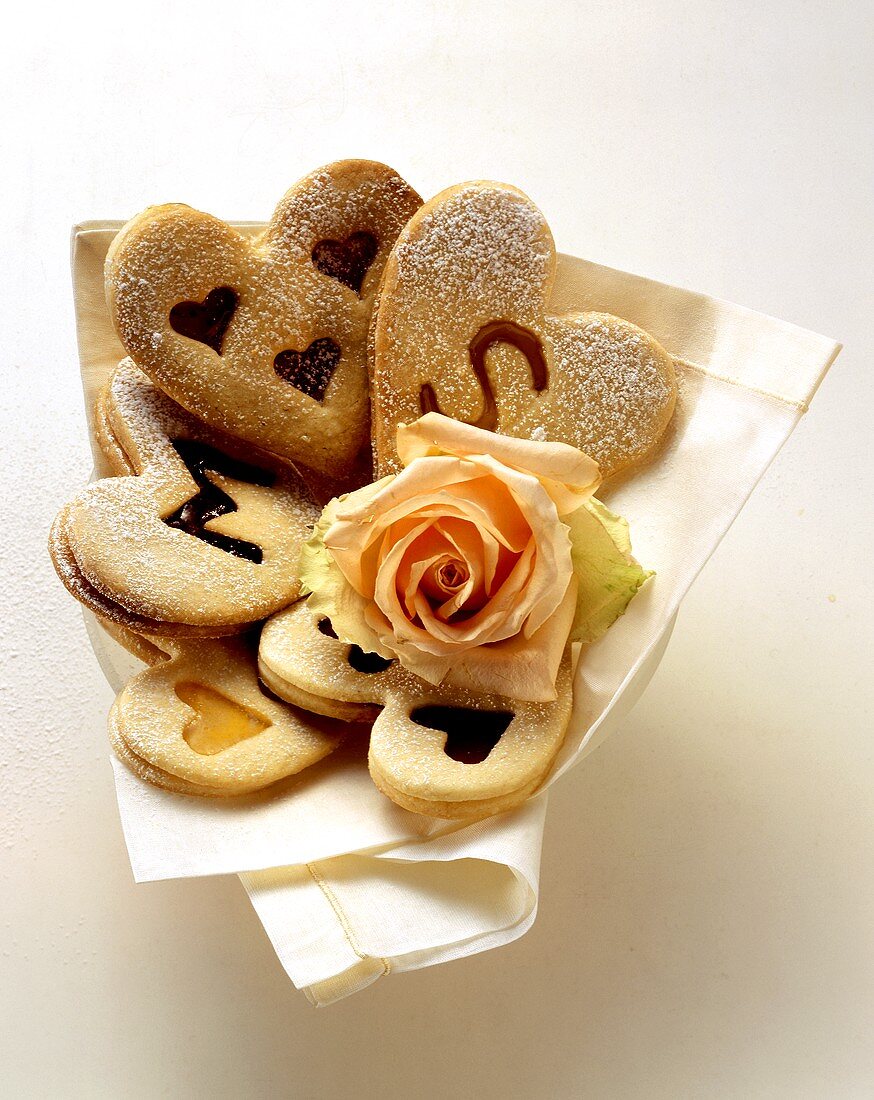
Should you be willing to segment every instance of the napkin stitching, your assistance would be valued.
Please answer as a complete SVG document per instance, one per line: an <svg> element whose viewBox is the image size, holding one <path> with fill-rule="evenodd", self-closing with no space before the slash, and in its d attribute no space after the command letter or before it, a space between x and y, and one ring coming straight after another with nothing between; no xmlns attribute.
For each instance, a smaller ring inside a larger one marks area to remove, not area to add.
<svg viewBox="0 0 874 1100"><path fill-rule="evenodd" d="M749 392L757 394L798 410L803 414L809 410L809 399L801 400L794 400L768 390L750 385L744 381L714 372L708 368L674 355L673 358L675 365L700 373L713 380L741 388Z"/></svg>
<svg viewBox="0 0 874 1100"><path fill-rule="evenodd" d="M321 890L335 914L340 924L346 939L353 952L361 959L365 961L374 956L369 956L360 949L353 932L351 925L342 908L336 896L314 863L307 863L306 867L314 881ZM383 968L383 977L391 974L391 961L385 958L377 957Z"/></svg>

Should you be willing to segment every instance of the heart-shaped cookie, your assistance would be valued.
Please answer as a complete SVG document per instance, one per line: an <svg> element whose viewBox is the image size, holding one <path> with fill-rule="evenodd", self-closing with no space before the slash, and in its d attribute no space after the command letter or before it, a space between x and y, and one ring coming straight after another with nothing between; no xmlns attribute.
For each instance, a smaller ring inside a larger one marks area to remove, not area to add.
<svg viewBox="0 0 874 1100"><path fill-rule="evenodd" d="M654 449L670 421L677 397L673 359L651 336L627 321L595 311L552 316L548 308L556 261L553 239L543 215L522 192L506 184L477 182L451 187L420 208L400 235L387 262L371 333L373 430L379 473L396 472L399 468L395 446L396 427L433 410L507 435L570 443L597 459L604 477L645 459Z"/></svg>
<svg viewBox="0 0 874 1100"><path fill-rule="evenodd" d="M374 162L353 160L334 163L306 177L285 195L262 234L249 239L222 221L182 205L153 206L127 224L114 241L106 261L107 298L120 339L140 368L179 404L213 426L315 472L327 491L367 477L369 470L369 410L366 347L371 311L384 263L399 232L422 200L392 169Z"/></svg>
<svg viewBox="0 0 874 1100"><path fill-rule="evenodd" d="M358 650L337 639L328 620L316 621L303 600L272 617L262 629L257 666L262 680L275 694L304 709L351 722L372 721L368 767L377 786L396 803L417 813L452 819L475 819L508 810L529 798L546 777L565 736L572 705L570 652L566 653L558 673L556 701L536 704L428 684L394 663L377 657L374 666L362 668Z"/></svg>
<svg viewBox="0 0 874 1100"><path fill-rule="evenodd" d="M76 496L62 511L53 525L50 549L61 579L76 597L99 614L133 630L150 634L218 635L238 632L296 599L299 589L297 568L301 542L318 512L305 486L286 463L207 428L161 392L127 359L120 364L97 404L94 430L116 476L98 481Z"/></svg>
<svg viewBox="0 0 874 1100"><path fill-rule="evenodd" d="M105 622L101 623L113 637L151 667L135 675L117 696L109 715L110 740L116 754L139 778L176 793L211 796L230 796L251 793L311 766L334 750L351 728L346 724L300 711L266 694L257 678L253 640L246 638L188 640L144 637Z"/></svg>

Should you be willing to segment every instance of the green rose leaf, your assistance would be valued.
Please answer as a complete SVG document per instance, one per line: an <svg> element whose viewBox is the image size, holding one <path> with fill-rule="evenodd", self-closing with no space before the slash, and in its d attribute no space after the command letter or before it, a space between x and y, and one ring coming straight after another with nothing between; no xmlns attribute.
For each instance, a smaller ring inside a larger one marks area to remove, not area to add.
<svg viewBox="0 0 874 1100"><path fill-rule="evenodd" d="M336 509L339 499L335 498L324 509L308 540L302 545L299 563L299 572L301 584L301 596L316 594L325 587L335 581L335 575L339 570L323 544L325 533L334 521Z"/></svg>
<svg viewBox="0 0 874 1100"><path fill-rule="evenodd" d="M600 638L625 611L628 605L645 581L654 574L642 568L632 555L627 521L612 512L596 499L592 497L586 504L565 519L570 531L572 560L578 584L576 612L569 640L588 643Z"/></svg>

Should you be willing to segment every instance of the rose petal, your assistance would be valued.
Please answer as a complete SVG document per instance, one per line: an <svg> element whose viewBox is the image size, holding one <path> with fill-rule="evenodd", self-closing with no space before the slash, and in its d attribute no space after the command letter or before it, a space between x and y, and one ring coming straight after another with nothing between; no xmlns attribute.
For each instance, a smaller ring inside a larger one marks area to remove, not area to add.
<svg viewBox="0 0 874 1100"><path fill-rule="evenodd" d="M578 449L564 443L536 442L496 434L436 413L428 413L412 424L398 426L397 448L402 463L407 466L418 458L443 454L466 458L474 456L490 455L505 466L530 473L540 480L556 505L559 516L576 510L595 493L600 483L600 473L597 463Z"/></svg>
<svg viewBox="0 0 874 1100"><path fill-rule="evenodd" d="M566 527L558 521L554 504L539 482L525 474L504 468L485 455L481 463L496 479L501 478L514 497L527 522L529 539L535 530L542 535L536 554L531 540L505 581L483 609L462 624L443 623L436 617L427 601L414 599L421 626L411 623L399 601L394 579L408 546L425 528L417 527L393 545L387 539L377 574L373 598L400 638L414 640L428 652L444 652L447 644L466 648L505 639L523 628L527 619L527 633L535 632L555 609L571 575L570 545ZM422 459L431 466L432 477L436 463L446 475L448 466L457 466L457 461L445 459ZM475 515L483 515L474 501L457 499ZM387 489L394 494L403 473ZM481 479L477 487L485 486Z"/></svg>
<svg viewBox="0 0 874 1100"><path fill-rule="evenodd" d="M503 488L481 484L467 495L450 491L455 484L482 478L483 472L477 465L445 458L426 459L398 475L381 480L379 492L360 490L343 499L332 524L325 532L324 543L353 587L363 594L371 596L376 554L384 534L396 523L428 516L438 517L452 515L469 519L485 529L501 544L514 549L514 543L521 546L527 537L526 527L512 494Z"/></svg>
<svg viewBox="0 0 874 1100"><path fill-rule="evenodd" d="M451 546L433 522L429 524L415 539L406 541L406 550L398 567L395 579L395 587L404 604L407 614L411 618L415 616L415 594L422 583L425 575L436 562L445 558L451 551Z"/></svg>
<svg viewBox="0 0 874 1100"><path fill-rule="evenodd" d="M430 519L426 519L411 529L401 538L393 544L386 543L373 582L373 599L390 621L394 621L395 616L403 616L399 601L400 600L399 587L404 588L410 587L408 574L412 569L408 566L404 578L399 581L406 550L423 535L433 529ZM444 539L437 533L438 544L435 551L439 554L444 551L446 544Z"/></svg>
<svg viewBox="0 0 874 1100"><path fill-rule="evenodd" d="M438 526L463 559L470 563L477 559L482 562L483 575L482 579L486 594L491 594L501 555L501 546L492 533L484 530L472 522L464 521L451 517L447 517L438 521ZM504 577L509 570L508 563Z"/></svg>
<svg viewBox="0 0 874 1100"><path fill-rule="evenodd" d="M550 701L556 698L555 682L561 660L565 650L576 604L576 579L572 578L563 598L553 616L529 637L518 635L498 644L461 654L447 670L445 682L471 691L491 693L533 701Z"/></svg>
<svg viewBox="0 0 874 1100"><path fill-rule="evenodd" d="M481 570L472 571L464 561L451 555L444 555L432 562L422 577L418 592L428 603L436 617L443 622L449 622L462 611L473 613L483 605L485 595L479 577ZM482 599L475 598L481 593Z"/></svg>
<svg viewBox="0 0 874 1100"><path fill-rule="evenodd" d="M572 578L554 616L530 638L520 636L498 643L444 656L424 653L406 644L396 650L401 665L431 684L445 683L468 690L530 701L544 702L556 699L555 679L566 646L576 600L576 579Z"/></svg>
<svg viewBox="0 0 874 1100"><path fill-rule="evenodd" d="M409 617L414 617L416 613L414 598L416 591L422 586L425 590L425 595L432 604L437 600L442 601L437 613L443 618L449 618L457 608L447 606L446 600L459 606L478 592L485 600L485 591L482 582L482 567L479 561L464 562L456 554L453 547L436 525L431 525L413 539L406 542L404 552L397 570L395 585ZM465 575L452 592L439 584L436 574L440 566L450 562L458 563Z"/></svg>
<svg viewBox="0 0 874 1100"><path fill-rule="evenodd" d="M387 484L379 494L365 502L365 510L373 513L375 519L384 527L414 510L418 511L434 499L449 503L444 494L475 501L489 514L492 526L506 532L509 523L514 528L518 523L516 503L506 489L501 476L495 477L495 464L444 457L425 459L390 479L384 479ZM338 520L350 518L360 523L364 516L349 514L348 505L357 494L350 494L343 511L338 514ZM470 487L467 483L483 478L487 480L475 488Z"/></svg>
<svg viewBox="0 0 874 1100"><path fill-rule="evenodd" d="M433 599L444 598L454 598L471 580L471 571L462 559L452 555L446 555L424 575L422 583L423 591Z"/></svg>

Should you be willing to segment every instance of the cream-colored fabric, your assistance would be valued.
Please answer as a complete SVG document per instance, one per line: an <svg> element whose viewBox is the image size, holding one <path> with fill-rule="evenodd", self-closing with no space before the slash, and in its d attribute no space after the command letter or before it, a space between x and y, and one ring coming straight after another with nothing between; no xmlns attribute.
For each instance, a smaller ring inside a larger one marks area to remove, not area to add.
<svg viewBox="0 0 874 1100"><path fill-rule="evenodd" d="M139 881L237 871L289 977L318 1005L333 1002L389 974L431 965L508 943L528 929L536 914L540 847L548 796L545 792L515 812L464 828L407 814L379 795L366 773L363 746L350 745L307 773L260 795L220 804L174 796L139 781L118 763L115 768L119 806L134 873ZM680 396L675 422L660 453L650 467L611 486L604 500L629 520L636 558L658 573L604 638L584 651L576 671L573 720L552 780L601 742L623 719L657 666L682 598L798 420L840 348L835 342L750 310L562 255L553 300L554 310L589 309L615 313L649 330L678 360ZM83 381L89 409L103 378L121 355L102 300L102 259L118 223L90 223L73 231L73 260ZM118 688L131 660L96 630L92 632L100 662Z"/></svg>

